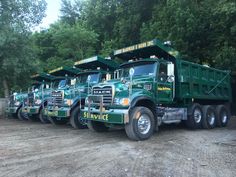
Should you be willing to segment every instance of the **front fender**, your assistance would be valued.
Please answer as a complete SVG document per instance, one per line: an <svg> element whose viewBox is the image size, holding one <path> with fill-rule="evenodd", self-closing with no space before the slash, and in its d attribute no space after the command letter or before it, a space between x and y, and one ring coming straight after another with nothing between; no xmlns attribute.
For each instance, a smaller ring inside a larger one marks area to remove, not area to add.
<svg viewBox="0 0 236 177"><path fill-rule="evenodd" d="M75 98L71 107L73 110L79 103L80 105L80 100L82 105L85 101L85 97L81 97L79 96Z"/></svg>
<svg viewBox="0 0 236 177"><path fill-rule="evenodd" d="M132 94L131 98L131 102L130 106L131 108L135 106L138 101L143 100L148 100L152 102L154 105L156 102L155 97L153 93L146 90L139 90L141 91L137 91Z"/></svg>

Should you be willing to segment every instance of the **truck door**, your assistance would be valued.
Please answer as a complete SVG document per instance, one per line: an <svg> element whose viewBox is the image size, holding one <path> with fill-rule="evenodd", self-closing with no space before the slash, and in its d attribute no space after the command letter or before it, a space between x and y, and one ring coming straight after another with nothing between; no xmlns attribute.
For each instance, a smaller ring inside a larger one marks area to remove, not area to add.
<svg viewBox="0 0 236 177"><path fill-rule="evenodd" d="M173 101L173 96L174 82L169 82L169 80L167 68L167 63L160 63L158 72L157 73L157 85L156 98L158 103L169 103Z"/></svg>

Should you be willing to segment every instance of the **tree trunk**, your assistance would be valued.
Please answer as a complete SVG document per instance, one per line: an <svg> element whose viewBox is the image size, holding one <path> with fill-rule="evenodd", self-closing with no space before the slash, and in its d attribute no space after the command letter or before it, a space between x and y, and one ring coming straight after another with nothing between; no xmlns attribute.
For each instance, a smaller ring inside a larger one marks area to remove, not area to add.
<svg viewBox="0 0 236 177"><path fill-rule="evenodd" d="M9 89L7 81L4 77L3 79L3 86L5 98L8 98L9 96Z"/></svg>

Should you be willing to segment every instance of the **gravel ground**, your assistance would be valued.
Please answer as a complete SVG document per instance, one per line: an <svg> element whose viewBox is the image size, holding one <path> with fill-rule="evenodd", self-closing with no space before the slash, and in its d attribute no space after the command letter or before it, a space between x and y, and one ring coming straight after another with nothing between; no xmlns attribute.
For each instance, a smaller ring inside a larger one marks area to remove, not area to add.
<svg viewBox="0 0 236 177"><path fill-rule="evenodd" d="M94 133L86 129L82 130L77 130L73 129L69 126L54 126L49 124L43 125L38 122L23 122L13 119L1 119L0 120L0 176L4 177L13 176L32 177L77 176L89 177L96 176L104 177L109 176L146 176L150 177L157 176L170 177L175 176L179 177L194 176L205 177L203 176L232 177L236 177L236 118L232 118L228 128L216 128L212 130L200 130L194 131L188 130L180 125L170 125L161 127L160 131L154 135L151 139L145 141L139 142L130 141L126 136L124 130L115 130L105 133Z"/></svg>

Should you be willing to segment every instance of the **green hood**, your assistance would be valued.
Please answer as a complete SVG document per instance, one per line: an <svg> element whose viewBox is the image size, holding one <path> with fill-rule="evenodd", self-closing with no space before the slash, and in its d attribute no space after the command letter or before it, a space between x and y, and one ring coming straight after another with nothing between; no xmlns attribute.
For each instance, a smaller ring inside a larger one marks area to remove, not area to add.
<svg viewBox="0 0 236 177"><path fill-rule="evenodd" d="M154 76L137 76L132 78L132 91L130 92L129 93L130 81L131 83L130 78L116 79L111 80L103 83L100 83L94 86L99 86L101 87L107 85L109 85L115 88L115 90L114 99L119 98L128 98L128 96L131 100L129 101L132 101L132 99L137 97L140 95L144 95L144 94L151 98L155 96L153 95L154 91L154 86L153 84Z"/></svg>

